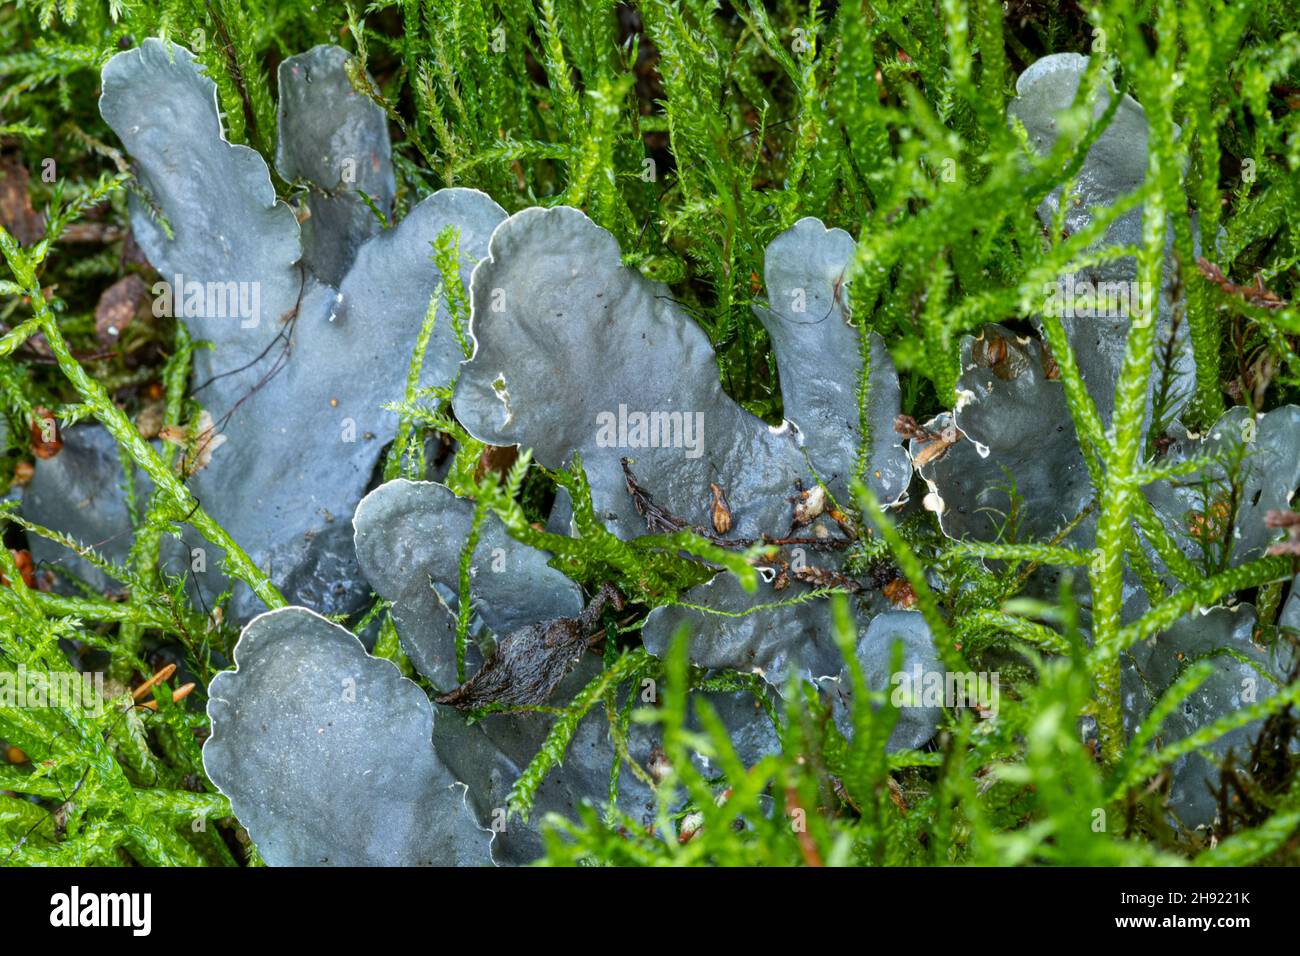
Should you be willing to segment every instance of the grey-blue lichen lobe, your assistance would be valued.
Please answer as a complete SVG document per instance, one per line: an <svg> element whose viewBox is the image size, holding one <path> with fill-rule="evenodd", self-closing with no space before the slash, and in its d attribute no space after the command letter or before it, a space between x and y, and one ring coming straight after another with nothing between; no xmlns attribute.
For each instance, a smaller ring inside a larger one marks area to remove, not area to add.
<svg viewBox="0 0 1300 956"><path fill-rule="evenodd" d="M134 525L124 488L126 477L117 443L107 429L97 423L80 423L61 431L62 449L51 458L38 458L32 479L22 492L22 515L34 524L61 532L110 563L122 567L127 565L134 537ZM29 549L39 570L54 572L56 589L71 590L70 578L74 577L98 592L119 590L125 583L101 570L79 554L42 535L29 534ZM179 562L187 559L189 545L169 535L161 542L165 559ZM148 502L153 486L147 475L134 470L134 493L136 502ZM203 543L193 532L184 534L195 545Z"/></svg>
<svg viewBox="0 0 1300 956"><path fill-rule="evenodd" d="M833 624L829 600L819 599L790 603L808 589L795 585L785 592L776 592L762 583L757 592L746 592L736 577L721 573L706 584L687 592L681 605L668 605L652 609L643 626L642 636L647 648L658 656L665 656L679 628L687 628L688 656L697 666L760 674L781 691L791 672L811 678L838 673L841 661L833 636Z"/></svg>
<svg viewBox="0 0 1300 956"><path fill-rule="evenodd" d="M277 201L267 165L255 150L226 141L219 116L216 87L187 49L150 37L139 48L116 54L103 68L100 110L133 159L144 200L132 203L133 235L150 262L169 283L178 275L203 282L257 283L261 320L253 327L219 316L195 316L191 333L218 346L224 369L234 368L262 350L277 334L279 321L294 310L302 286L299 224L289 206Z"/></svg>
<svg viewBox="0 0 1300 956"><path fill-rule="evenodd" d="M771 428L722 392L715 357L706 335L672 300L665 287L622 265L616 240L577 210L560 207L517 212L494 233L488 255L475 271L472 284L474 355L463 367L453 404L458 418L475 438L499 445L519 443L547 467L563 467L581 454L597 515L623 538L644 534L645 524L627 493L619 459L632 458L639 478L661 504L694 524L707 524L710 482L722 484L733 508L735 535L750 536L774 529L785 515L784 499L807 472L796 438L790 428Z"/></svg>
<svg viewBox="0 0 1300 956"><path fill-rule="evenodd" d="M897 711L897 718L886 746L887 751L919 748L933 737L944 714L946 696L938 699L927 688L943 688L945 694L952 683L934 648L933 636L922 615L912 611L888 611L873 618L857 639L855 652L867 690L886 693ZM831 699L835 724L846 737L852 737L852 681L846 666L835 678L823 678L818 683ZM973 696L953 701L949 704L973 707L991 703ZM990 708L995 712L997 703L993 696ZM996 684L990 689L994 696L999 692ZM901 652L895 667L896 647ZM968 688L962 683L962 694Z"/></svg>
<svg viewBox="0 0 1300 956"><path fill-rule="evenodd" d="M962 370L957 387L959 402L955 411L926 425L936 437L933 441L915 440L911 443L913 457L924 462L918 469L936 497L927 503L936 511L943 531L955 539L1037 541L1051 540L1080 516L1093 498L1091 483L1060 382L1040 341L1017 336L1002 326L989 325L976 337L964 337L961 344ZM932 444L949 424L957 426L956 443L936 455Z"/></svg>
<svg viewBox="0 0 1300 956"><path fill-rule="evenodd" d="M1300 406L1285 405L1258 416L1245 406L1233 406L1203 434L1193 435L1176 422L1162 463L1172 466L1201 459L1205 465L1176 479L1158 481L1144 488L1146 497L1184 553L1195 562L1226 568L1262 556L1275 533L1265 525L1265 515L1272 510L1287 510L1300 480Z"/></svg>
<svg viewBox="0 0 1300 956"><path fill-rule="evenodd" d="M382 485L363 498L353 518L356 551L361 568L376 593L392 603L392 613L407 654L420 671L442 689L457 685L454 641L461 553L473 525L474 504L439 484L398 479ZM584 605L579 587L547 564L548 554L515 541L494 514L483 517L470 565L475 617L491 632L483 637L490 651L490 634L503 635L539 621L576 616Z"/></svg>
<svg viewBox="0 0 1300 956"><path fill-rule="evenodd" d="M1104 425L1109 423L1129 325L1139 310L1156 312L1158 342L1172 341L1173 362L1167 373L1153 374L1148 387L1149 404L1163 387L1169 414L1177 411L1191 395L1195 374L1186 322L1173 322L1179 278L1172 251L1172 230L1167 230L1165 256L1159 289L1140 288L1134 256L1107 257L1060 276L1052 289L1044 289L1043 308L1057 311L1083 377ZM1142 106L1125 93L1120 99L1108 124L1093 142L1073 182L1068 198L1060 185L1042 201L1037 212L1045 228L1051 228L1065 203L1062 224L1067 237L1090 227L1100 209L1110 206L1142 187L1147 170L1148 126ZM1031 146L1040 154L1050 153L1062 131L1061 121L1074 104L1089 65L1089 57L1066 52L1040 58L1017 79L1017 97L1007 107L1011 120L1024 125ZM1138 205L1115 218L1089 252L1121 247L1136 248L1143 244L1143 207ZM1108 78L1102 76L1097 86L1083 92L1085 119L1101 120L1114 98Z"/></svg>
<svg viewBox="0 0 1300 956"><path fill-rule="evenodd" d="M785 417L794 423L814 468L837 500L848 501L850 478L855 474L864 437L869 439L868 460L862 476L881 501L894 502L905 493L912 468L892 425L901 408L897 374L883 340L876 332L867 333L866 429L863 425L859 390L863 367L863 336L850 318L848 284L856 243L844 230L828 228L811 216L800 220L771 241L764 256L768 306L753 309L770 336L777 361Z"/></svg>
<svg viewBox="0 0 1300 956"><path fill-rule="evenodd" d="M408 363L432 296L442 280L430 259L432 242L449 226L458 231L462 273L446 281L465 281L505 212L476 190L446 189L418 203L398 226L384 230L348 181L344 162L355 158L356 185L386 214L392 202L388 135L381 110L351 87L346 52L322 46L285 63L278 158L283 173L311 181L312 200L330 197L340 215L313 209L304 271L298 223L290 207L276 201L267 165L255 151L224 140L213 84L187 50L150 39L139 49L117 55L105 66L102 111L138 165L144 201L133 207L132 226L151 262L173 288L174 308L194 337L214 344L195 351L194 392L225 441L189 480L205 509L293 601L333 614L356 610L367 591L355 561L347 520L366 490L383 447L395 434L398 418L383 405L403 398ZM443 309L425 357L422 385L450 381L462 356ZM190 287L234 289L237 311L188 307ZM220 552L210 547L206 571L194 578L206 601L233 585L220 573ZM262 607L243 585L235 582L230 616L244 621Z"/></svg>
<svg viewBox="0 0 1300 956"><path fill-rule="evenodd" d="M360 245L383 228L364 197L386 218L391 213L395 189L386 116L377 104L354 87L348 68L351 55L338 46L323 45L282 61L278 73L278 111L277 170L287 181L306 180L309 190L305 200L309 215L302 226L305 265L321 280L336 287L343 279Z"/></svg>
<svg viewBox="0 0 1300 956"><path fill-rule="evenodd" d="M1161 634L1130 649L1126 656L1125 722L1130 732L1185 670L1198 661L1209 661L1213 671L1166 719L1159 733L1165 747L1244 707L1273 696L1285 682L1294 658L1284 643L1280 652L1256 643L1256 610L1248 603L1232 607L1217 607L1192 613ZM1198 751L1180 756L1171 766L1169 806L1187 828L1212 824L1217 812L1216 792L1220 783L1217 767ZM1233 749L1240 765L1246 764L1251 747L1264 725L1261 718L1225 733L1202 749L1218 763Z"/></svg>
<svg viewBox="0 0 1300 956"><path fill-rule="evenodd" d="M220 674L211 683L208 709L214 733L203 749L204 765L210 778L230 799L235 816L245 825L266 862L276 865L481 865L491 863L492 833L480 827L461 785L433 751L434 713L426 695L389 662L369 656L352 633L303 608L284 608L261 615L246 627L235 650L236 670Z"/></svg>

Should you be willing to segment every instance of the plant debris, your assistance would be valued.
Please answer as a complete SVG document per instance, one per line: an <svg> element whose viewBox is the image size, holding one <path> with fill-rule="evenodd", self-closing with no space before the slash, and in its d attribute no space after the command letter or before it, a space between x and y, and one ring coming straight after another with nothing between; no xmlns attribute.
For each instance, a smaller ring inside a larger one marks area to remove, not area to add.
<svg viewBox="0 0 1300 956"><path fill-rule="evenodd" d="M567 674L572 670L582 652L590 646L593 632L607 604L622 611L625 598L614 586L605 584L578 617L553 619L516 630L501 638L481 668L467 681L452 691L436 698L436 702L467 711L491 706L505 711L544 704Z"/></svg>

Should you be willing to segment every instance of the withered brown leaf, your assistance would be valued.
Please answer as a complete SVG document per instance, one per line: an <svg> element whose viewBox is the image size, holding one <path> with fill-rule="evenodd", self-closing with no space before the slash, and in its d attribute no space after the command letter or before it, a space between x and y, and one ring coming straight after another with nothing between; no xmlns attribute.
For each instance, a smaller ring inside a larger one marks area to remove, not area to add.
<svg viewBox="0 0 1300 956"><path fill-rule="evenodd" d="M102 345L110 346L118 341L122 331L136 315L148 298L148 288L139 276L130 274L116 282L103 292L96 306L95 313L96 337Z"/></svg>
<svg viewBox="0 0 1300 956"><path fill-rule="evenodd" d="M29 246L37 242L43 235L45 226L43 216L35 211L32 205L29 190L30 176L20 157L15 154L0 155L0 222L21 245Z"/></svg>
<svg viewBox="0 0 1300 956"><path fill-rule="evenodd" d="M625 605L625 598L614 585L604 584L579 617L554 619L520 628L503 637L480 669L465 683L436 699L437 703L449 705L465 712L495 704L506 711L544 704L576 663L590 642L590 637L607 603L620 611Z"/></svg>
<svg viewBox="0 0 1300 956"><path fill-rule="evenodd" d="M715 531L720 535L728 533L732 526L732 512L722 489L717 483L710 483L709 487L712 497L710 508L711 520Z"/></svg>
<svg viewBox="0 0 1300 956"><path fill-rule="evenodd" d="M62 450L62 440L57 421L52 412L41 406L34 407L30 428L31 446L36 457L42 459L51 459Z"/></svg>

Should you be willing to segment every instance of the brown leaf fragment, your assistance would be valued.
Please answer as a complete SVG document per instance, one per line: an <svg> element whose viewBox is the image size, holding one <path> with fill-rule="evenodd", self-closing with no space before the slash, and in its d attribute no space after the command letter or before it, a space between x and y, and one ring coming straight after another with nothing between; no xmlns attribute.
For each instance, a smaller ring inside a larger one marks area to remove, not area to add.
<svg viewBox="0 0 1300 956"><path fill-rule="evenodd" d="M30 551L24 550L9 549L17 569L26 587L30 589L36 589L37 585L33 561ZM10 587L10 581L7 575L0 571L0 586Z"/></svg>
<svg viewBox="0 0 1300 956"><path fill-rule="evenodd" d="M1234 283L1226 277L1221 268L1204 257L1199 257L1197 261L1198 269L1203 276L1226 294L1244 299L1249 305L1272 310L1279 310L1287 307L1287 302L1278 295L1264 286L1262 277L1257 277L1254 285L1241 285Z"/></svg>
<svg viewBox="0 0 1300 956"><path fill-rule="evenodd" d="M887 582L882 589L882 593L893 606L900 609L909 609L915 607L917 602L916 595L910 583L905 577L899 576Z"/></svg>
<svg viewBox="0 0 1300 956"><path fill-rule="evenodd" d="M1060 369L1051 351L1049 344L1045 340L1040 343L1041 349L1041 360L1045 379L1051 381L1056 381L1060 380Z"/></svg>
<svg viewBox="0 0 1300 956"><path fill-rule="evenodd" d="M0 156L0 223L22 246L29 246L40 240L44 234L44 218L32 208L29 190L30 175L18 155L4 154Z"/></svg>
<svg viewBox="0 0 1300 956"><path fill-rule="evenodd" d="M561 618L528 626L514 631L502 638L482 668L470 679L452 691L437 698L437 702L465 711L495 704L510 710L544 703L578 660L586 644L585 635L575 619Z"/></svg>
<svg viewBox="0 0 1300 956"><path fill-rule="evenodd" d="M92 222L69 224L60 235L60 241L64 244L108 244L123 238L124 232L122 228L111 224Z"/></svg>
<svg viewBox="0 0 1300 956"><path fill-rule="evenodd" d="M856 580L844 574L827 569L810 566L792 567L790 573L796 580L817 588L836 588L845 590L855 594L860 594L865 590L862 584Z"/></svg>
<svg viewBox="0 0 1300 956"><path fill-rule="evenodd" d="M53 458L61 451L62 441L56 418L48 409L38 406L33 409L33 415L30 428L32 450L36 457L47 460Z"/></svg>
<svg viewBox="0 0 1300 956"><path fill-rule="evenodd" d="M626 487L638 513L646 519L647 529L650 534L665 533L673 533L681 530L688 524L685 520L674 515L654 502L653 497L637 481L631 469L631 460L625 457L619 460L624 473Z"/></svg>
<svg viewBox="0 0 1300 956"><path fill-rule="evenodd" d="M476 482L480 481L489 473L494 473L504 479L518 458L519 449L517 445L502 446L488 445L483 450L475 466L474 478Z"/></svg>
<svg viewBox="0 0 1300 956"><path fill-rule="evenodd" d="M607 604L620 611L625 605L625 599L615 586L605 584L577 618L558 618L517 629L499 640L497 645L481 668L464 684L437 698L435 702L466 711L494 705L506 711L544 704L592 641L590 636Z"/></svg>
<svg viewBox="0 0 1300 956"><path fill-rule="evenodd" d="M992 327L987 327L975 341L972 348L972 357L977 365L990 369L997 378L1006 381L1011 381L1025 371L1029 363L1028 352L1022 345L1000 333Z"/></svg>
<svg viewBox="0 0 1300 956"><path fill-rule="evenodd" d="M133 232L128 229L123 240L121 258L122 266L135 265L151 269L151 265L136 241Z"/></svg>
<svg viewBox="0 0 1300 956"><path fill-rule="evenodd" d="M895 417L894 426L895 432L905 439L911 439L919 441L929 441L934 439L934 435L914 418L905 414L901 414Z"/></svg>
<svg viewBox="0 0 1300 956"><path fill-rule="evenodd" d="M139 312L148 299L148 288L139 276L132 274L119 280L103 292L96 306L95 313L96 336L100 343L106 346L111 346L118 342L123 329Z"/></svg>
<svg viewBox="0 0 1300 956"><path fill-rule="evenodd" d="M903 791L901 785L891 776L887 776L887 781L890 800L902 813L908 813L908 807L905 801Z"/></svg>
<svg viewBox="0 0 1300 956"><path fill-rule="evenodd" d="M857 528L854 522L850 516L844 512L834 508L829 508L827 513L836 523L844 534L845 538L850 541L857 540L858 534Z"/></svg>
<svg viewBox="0 0 1300 956"><path fill-rule="evenodd" d="M720 535L728 533L732 526L732 513L722 488L717 483L710 483L709 487L712 495L712 501L710 507L711 520L715 531Z"/></svg>
<svg viewBox="0 0 1300 956"><path fill-rule="evenodd" d="M963 434L954 426L950 426L943 429L917 452L913 457L914 466L919 469L944 455L950 447L958 442Z"/></svg>

